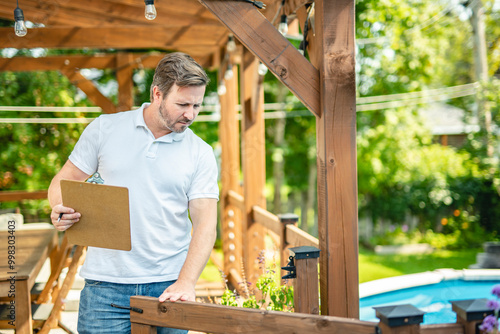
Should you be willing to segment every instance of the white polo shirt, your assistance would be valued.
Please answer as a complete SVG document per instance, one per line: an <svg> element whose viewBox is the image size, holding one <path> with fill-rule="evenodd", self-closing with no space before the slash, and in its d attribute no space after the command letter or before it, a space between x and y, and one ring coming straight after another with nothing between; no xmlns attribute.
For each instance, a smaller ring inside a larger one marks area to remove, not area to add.
<svg viewBox="0 0 500 334"><path fill-rule="evenodd" d="M140 283L157 282L177 279L181 268L185 261L191 237L191 223L188 216L188 201L199 198L213 198L218 199L217 166L212 148L188 128L182 133L172 133L156 139L146 125L143 116L143 108L150 104L143 104L139 109L120 113L100 116L85 129L70 156L69 160L85 173L90 175L98 171L106 184L127 187L129 191L132 247L132 251L123 251L100 248L89 247L85 262L80 272L81 276L88 279L118 283Z"/></svg>

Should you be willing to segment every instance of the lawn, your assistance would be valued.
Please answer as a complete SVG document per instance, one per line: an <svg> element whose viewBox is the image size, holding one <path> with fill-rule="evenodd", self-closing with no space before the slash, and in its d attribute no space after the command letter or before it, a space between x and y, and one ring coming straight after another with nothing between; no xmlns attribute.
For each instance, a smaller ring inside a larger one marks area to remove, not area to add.
<svg viewBox="0 0 500 334"><path fill-rule="evenodd" d="M482 251L481 249L472 249L451 251L449 250L437 250L430 254L406 255L401 254L389 255L380 255L361 249L359 255L359 279L360 283L383 278L403 275L428 271L444 268L459 269L466 269L472 264L476 263L476 254Z"/></svg>
<svg viewBox="0 0 500 334"><path fill-rule="evenodd" d="M430 254L408 255L378 255L372 252L360 248L359 259L359 279L360 283L383 278L403 275L435 270L443 268L460 269L468 268L470 265L476 263L476 254L483 251L480 249L457 250L453 251L447 250L437 250ZM216 281L221 280L220 271L210 260L201 276L201 280ZM222 256L222 251L217 252Z"/></svg>

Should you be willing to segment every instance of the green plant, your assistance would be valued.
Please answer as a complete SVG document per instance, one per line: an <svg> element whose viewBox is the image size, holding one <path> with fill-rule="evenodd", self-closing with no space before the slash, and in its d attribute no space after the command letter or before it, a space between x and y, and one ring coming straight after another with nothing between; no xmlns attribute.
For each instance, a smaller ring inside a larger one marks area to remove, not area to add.
<svg viewBox="0 0 500 334"><path fill-rule="evenodd" d="M265 262L262 255L260 261L264 268L263 273L257 280L255 284L255 289L250 289L251 283L247 282L243 274L243 280L240 284L246 296L238 295L236 291L229 290L226 283L226 289L220 300L221 305L268 310L293 312L294 301L293 286L281 285L281 280L276 271L276 263L269 267L265 266ZM224 281L226 275L222 274Z"/></svg>

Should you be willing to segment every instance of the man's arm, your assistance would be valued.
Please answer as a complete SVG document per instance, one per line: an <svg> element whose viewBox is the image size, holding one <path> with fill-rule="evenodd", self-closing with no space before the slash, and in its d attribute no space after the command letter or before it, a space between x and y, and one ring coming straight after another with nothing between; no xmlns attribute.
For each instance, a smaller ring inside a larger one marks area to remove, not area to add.
<svg viewBox="0 0 500 334"><path fill-rule="evenodd" d="M193 233L186 260L182 268L177 282L167 288L159 298L160 303L166 300L174 302L178 300L185 301L195 301L195 289L196 283L204 268L209 258L216 239L217 211L217 199L203 198L205 199L195 199L189 202L190 215L193 225Z"/></svg>
<svg viewBox="0 0 500 334"><path fill-rule="evenodd" d="M66 230L79 220L81 214L70 208L62 206L62 200L60 184L60 180L65 179L69 180L82 181L86 180L90 176L83 172L70 161L68 160L56 176L52 180L48 190L48 197L50 205L52 208L51 219L53 224L57 230L62 231ZM63 213L63 217L59 220L60 213Z"/></svg>

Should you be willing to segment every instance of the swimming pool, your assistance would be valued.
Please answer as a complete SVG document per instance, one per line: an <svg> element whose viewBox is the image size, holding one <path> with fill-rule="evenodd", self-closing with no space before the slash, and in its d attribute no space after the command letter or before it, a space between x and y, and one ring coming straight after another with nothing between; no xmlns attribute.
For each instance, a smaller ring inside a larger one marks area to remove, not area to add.
<svg viewBox="0 0 500 334"><path fill-rule="evenodd" d="M456 322L456 314L452 311L450 301L480 298L492 298L491 289L496 284L500 284L500 270L496 269L475 270L459 270L444 269L431 272L411 275L407 275L360 284L360 319L362 320L378 322L373 307L405 304L410 304L425 312L423 324L452 323Z"/></svg>

